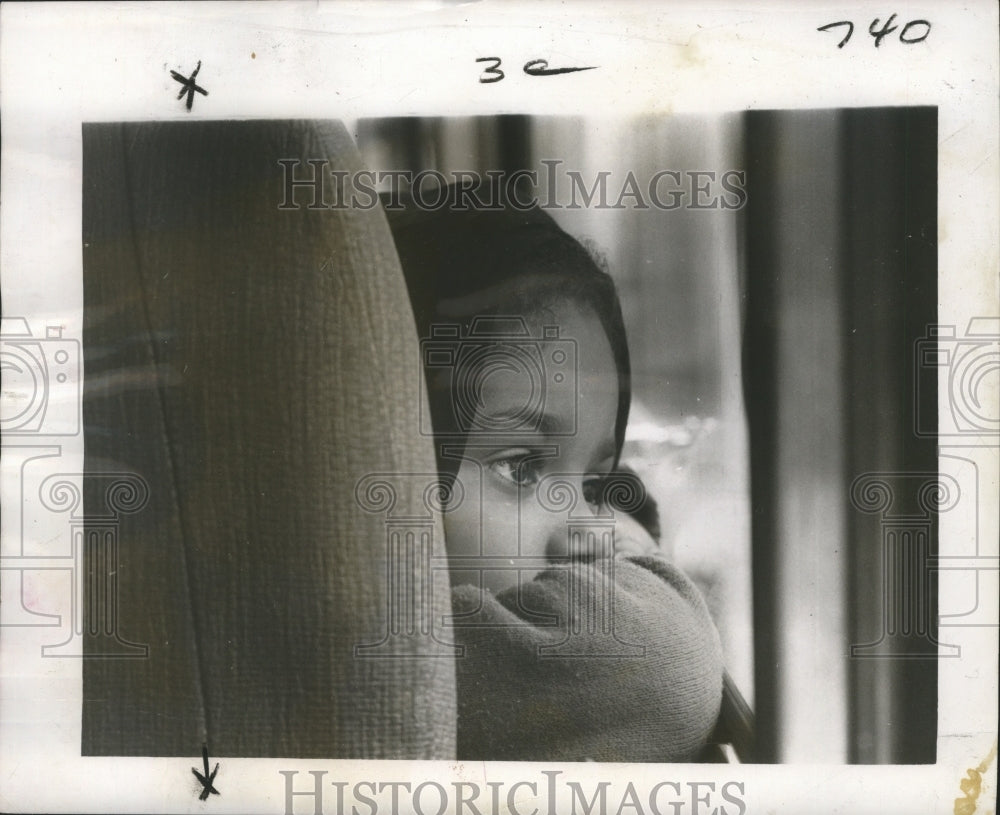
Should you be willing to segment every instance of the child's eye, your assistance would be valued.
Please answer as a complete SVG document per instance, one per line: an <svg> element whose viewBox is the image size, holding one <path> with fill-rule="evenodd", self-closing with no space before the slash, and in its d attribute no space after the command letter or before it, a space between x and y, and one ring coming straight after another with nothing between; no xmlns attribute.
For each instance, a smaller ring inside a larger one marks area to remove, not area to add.
<svg viewBox="0 0 1000 815"><path fill-rule="evenodd" d="M595 507L601 507L604 503L604 495L607 477L601 476L594 476L583 481L583 494L587 503Z"/></svg>
<svg viewBox="0 0 1000 815"><path fill-rule="evenodd" d="M510 455L491 461L488 466L502 480L520 487L531 487L536 485L541 478L543 461L536 458L531 458L530 452L523 452L515 455Z"/></svg>

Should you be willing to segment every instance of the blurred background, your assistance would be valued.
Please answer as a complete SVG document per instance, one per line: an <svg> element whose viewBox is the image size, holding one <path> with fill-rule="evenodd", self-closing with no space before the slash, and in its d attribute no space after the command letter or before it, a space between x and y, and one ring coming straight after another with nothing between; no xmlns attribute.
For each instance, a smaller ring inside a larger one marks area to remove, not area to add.
<svg viewBox="0 0 1000 815"><path fill-rule="evenodd" d="M889 561L883 518L850 503L851 483L863 472L936 472L935 441L913 435L914 398L927 418L936 410L933 393L920 391L911 349L936 317L936 111L900 108L632 118L496 117L370 119L349 123L367 166L376 171L471 173L534 171L533 191L563 228L602 253L619 288L633 360L633 406L623 459L638 473L659 505L663 547L702 590L718 626L729 671L757 714L757 762L933 763L936 743L936 592L925 579L927 559L936 554L936 517L927 516L922 548ZM897 584L914 590L887 595L889 575L897 573ZM911 625L888 629L901 614ZM657 202L648 189L656 178Z"/></svg>

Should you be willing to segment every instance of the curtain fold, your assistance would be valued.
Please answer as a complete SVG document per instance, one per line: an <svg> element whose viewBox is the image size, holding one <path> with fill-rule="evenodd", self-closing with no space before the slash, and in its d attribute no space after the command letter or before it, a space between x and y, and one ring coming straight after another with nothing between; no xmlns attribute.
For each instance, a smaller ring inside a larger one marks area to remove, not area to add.
<svg viewBox="0 0 1000 815"><path fill-rule="evenodd" d="M935 392L920 388L915 352L937 315L936 195L937 111L931 108L881 108L832 111L753 111L745 116L748 203L745 223L746 305L743 376L750 427L757 736L757 761L849 761L861 763L933 763L937 731L937 599L932 566L937 544L937 512L918 503L921 488L938 482L936 439L917 434L914 416L936 417Z"/></svg>

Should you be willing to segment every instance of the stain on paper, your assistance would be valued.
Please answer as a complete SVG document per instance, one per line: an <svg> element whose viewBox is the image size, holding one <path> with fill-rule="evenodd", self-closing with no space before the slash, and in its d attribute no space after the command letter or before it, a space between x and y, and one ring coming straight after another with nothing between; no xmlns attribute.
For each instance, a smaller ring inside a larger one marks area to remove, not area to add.
<svg viewBox="0 0 1000 815"><path fill-rule="evenodd" d="M994 742L992 749L985 759L977 767L967 770L966 777L960 780L960 787L964 795L960 798L956 798L954 802L954 815L973 815L976 811L978 798L982 790L982 777L997 754L997 742Z"/></svg>

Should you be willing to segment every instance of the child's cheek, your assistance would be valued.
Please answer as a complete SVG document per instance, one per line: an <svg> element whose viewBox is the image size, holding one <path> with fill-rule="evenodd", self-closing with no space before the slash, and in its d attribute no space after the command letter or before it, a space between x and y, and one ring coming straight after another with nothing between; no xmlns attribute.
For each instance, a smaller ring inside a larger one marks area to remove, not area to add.
<svg viewBox="0 0 1000 815"><path fill-rule="evenodd" d="M520 555L533 554L527 541L523 540L524 532L520 519L524 517L518 499L510 495L509 491L493 488L487 483L484 488L482 522L483 555L487 557L514 558Z"/></svg>
<svg viewBox="0 0 1000 815"><path fill-rule="evenodd" d="M519 521L522 516L516 496L491 484L487 478L481 480L478 468L463 466L458 477L463 486L462 500L443 515L448 557L454 561L460 557L468 567L450 572L453 585L468 584L481 586L495 593L532 579L537 570L518 570L518 555L534 555Z"/></svg>

